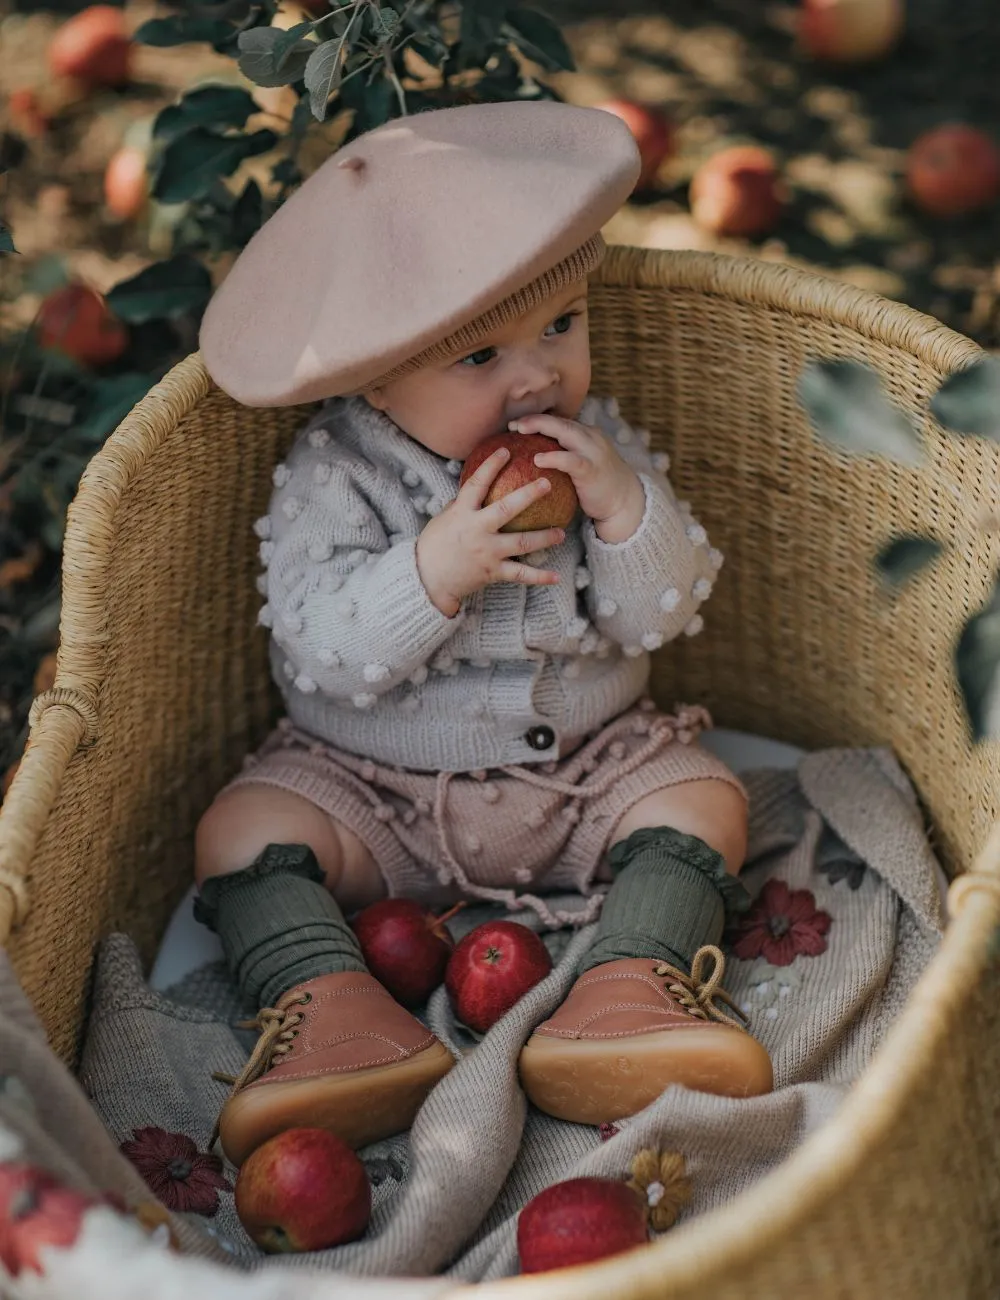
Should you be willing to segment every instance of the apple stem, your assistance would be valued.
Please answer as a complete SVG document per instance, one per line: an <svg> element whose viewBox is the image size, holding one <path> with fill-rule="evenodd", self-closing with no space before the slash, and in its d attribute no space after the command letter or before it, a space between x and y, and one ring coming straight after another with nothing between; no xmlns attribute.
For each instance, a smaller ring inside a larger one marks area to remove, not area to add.
<svg viewBox="0 0 1000 1300"><path fill-rule="evenodd" d="M432 917L427 921L428 928L440 925L446 922L467 905L466 900L461 900L450 909L440 916Z"/></svg>

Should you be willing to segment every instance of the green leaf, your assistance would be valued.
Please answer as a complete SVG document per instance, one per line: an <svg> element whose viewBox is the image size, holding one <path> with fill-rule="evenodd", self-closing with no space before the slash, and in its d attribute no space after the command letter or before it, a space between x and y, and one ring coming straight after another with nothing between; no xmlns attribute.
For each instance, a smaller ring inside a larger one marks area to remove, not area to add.
<svg viewBox="0 0 1000 1300"><path fill-rule="evenodd" d="M315 118L319 121L325 120L327 104L331 95L338 89L343 76L342 57L343 42L338 38L323 43L314 50L306 65L304 75L305 84L310 96L310 107Z"/></svg>
<svg viewBox="0 0 1000 1300"><path fill-rule="evenodd" d="M152 187L152 196L163 203L178 203L186 200L204 197L219 178L232 174L245 159L268 151L278 143L278 136L272 131L259 131L249 135L221 136L201 128L195 128L170 143L158 161Z"/></svg>
<svg viewBox="0 0 1000 1300"><path fill-rule="evenodd" d="M167 17L152 19L140 25L132 38L138 43L161 48L190 43L208 43L217 49L231 42L238 31L232 24L218 19L183 15L175 15Z"/></svg>
<svg viewBox="0 0 1000 1300"><path fill-rule="evenodd" d="M575 62L571 51L559 27L546 15L538 10L528 7L516 7L507 11L506 21L522 39L515 42L526 56L550 71L575 71Z"/></svg>
<svg viewBox="0 0 1000 1300"><path fill-rule="evenodd" d="M276 71L280 71L291 54L296 50L303 51L307 50L311 52L317 48L316 42L304 40L312 31L312 23L306 22L295 25L289 29L280 32L278 38L273 47L272 54Z"/></svg>
<svg viewBox="0 0 1000 1300"><path fill-rule="evenodd" d="M988 355L945 380L932 400L930 408L933 415L943 427L964 435L981 436L1000 441L1000 359Z"/></svg>
<svg viewBox="0 0 1000 1300"><path fill-rule="evenodd" d="M114 286L106 296L108 304L121 319L132 324L141 324L153 320L168 319L190 313L197 314L204 309L212 293L211 274L199 261L185 254L178 254L168 260L153 264L133 277Z"/></svg>
<svg viewBox="0 0 1000 1300"><path fill-rule="evenodd" d="M397 106L397 102L392 85L385 76L376 76L370 84L365 84L362 75L344 82L339 96L345 106L354 109L354 118L344 142L348 142L363 133L383 124L392 117Z"/></svg>
<svg viewBox="0 0 1000 1300"><path fill-rule="evenodd" d="M250 180L239 197L231 213L233 241L238 248L243 248L261 226L263 221L263 200L261 191L255 180Z"/></svg>
<svg viewBox="0 0 1000 1300"><path fill-rule="evenodd" d="M223 128L242 128L250 116L259 111L250 92L238 87L222 85L207 85L190 92L182 97L178 104L168 106L157 115L152 132L154 140L172 141L197 126Z"/></svg>
<svg viewBox="0 0 1000 1300"><path fill-rule="evenodd" d="M917 434L905 413L893 405L884 393L879 376L872 368L851 360L810 361L802 371L796 393L810 419L814 431L826 441L851 454L880 455L913 467L923 461L923 451Z"/></svg>
<svg viewBox="0 0 1000 1300"><path fill-rule="evenodd" d="M12 233L5 223L0 220L0 254L16 254L18 251L14 244Z"/></svg>
<svg viewBox="0 0 1000 1300"><path fill-rule="evenodd" d="M458 70L482 67L495 47L502 42L501 30L504 22L506 7L504 0L464 0L461 9L459 49L457 66Z"/></svg>
<svg viewBox="0 0 1000 1300"><path fill-rule="evenodd" d="M975 742L1000 738L1000 631L1000 585L995 585L987 604L965 624L955 650L955 664L956 674Z"/></svg>
<svg viewBox="0 0 1000 1300"><path fill-rule="evenodd" d="M383 40L389 43L394 38L401 28L401 19L394 9L382 5L374 14L376 29Z"/></svg>
<svg viewBox="0 0 1000 1300"><path fill-rule="evenodd" d="M284 187L296 185L301 181L301 171L293 159L286 157L278 161L272 169L272 180Z"/></svg>
<svg viewBox="0 0 1000 1300"><path fill-rule="evenodd" d="M64 257L59 254L51 253L43 256L25 272L22 282L22 289L27 292L44 296L68 284L72 277Z"/></svg>
<svg viewBox="0 0 1000 1300"><path fill-rule="evenodd" d="M942 553L945 548L937 540L914 535L903 535L889 542L877 555L875 565L880 578L889 586L895 588L899 587Z"/></svg>
<svg viewBox="0 0 1000 1300"><path fill-rule="evenodd" d="M85 419L74 427L75 436L99 446L148 391L154 382L150 375L138 372L127 372L98 380L93 386Z"/></svg>
<svg viewBox="0 0 1000 1300"><path fill-rule="evenodd" d="M433 68L439 68L449 55L449 46L433 32L428 30L420 39L411 39L408 46Z"/></svg>
<svg viewBox="0 0 1000 1300"><path fill-rule="evenodd" d="M239 68L248 79L262 87L275 87L292 84L302 78L308 61L317 48L315 41L298 40L291 50L283 50L280 65L276 53L284 34L280 29L260 27L240 32L239 43L240 55L238 61Z"/></svg>

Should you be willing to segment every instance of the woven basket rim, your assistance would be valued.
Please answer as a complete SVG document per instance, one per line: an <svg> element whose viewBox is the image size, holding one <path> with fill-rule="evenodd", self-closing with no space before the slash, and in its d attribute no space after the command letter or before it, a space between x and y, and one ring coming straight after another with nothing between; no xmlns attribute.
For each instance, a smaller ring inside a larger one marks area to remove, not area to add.
<svg viewBox="0 0 1000 1300"><path fill-rule="evenodd" d="M630 289L657 288L696 293L841 324L889 346L903 348L935 368L948 372L966 365L986 354L974 341L915 308L826 275L785 264L711 252L687 250L656 250L626 245L611 245L603 262L591 276L593 282Z"/></svg>

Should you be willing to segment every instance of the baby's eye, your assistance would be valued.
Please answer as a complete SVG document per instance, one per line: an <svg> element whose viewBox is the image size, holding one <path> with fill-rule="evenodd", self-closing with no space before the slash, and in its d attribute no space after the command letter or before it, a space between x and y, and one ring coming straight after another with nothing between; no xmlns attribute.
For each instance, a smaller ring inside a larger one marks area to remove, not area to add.
<svg viewBox="0 0 1000 1300"><path fill-rule="evenodd" d="M487 347L478 350L461 359L459 364L475 367L485 364L496 354L496 349L492 347Z"/></svg>
<svg viewBox="0 0 1000 1300"><path fill-rule="evenodd" d="M573 316L577 313L567 312L555 319L549 327L554 330L558 334L564 334L571 328Z"/></svg>

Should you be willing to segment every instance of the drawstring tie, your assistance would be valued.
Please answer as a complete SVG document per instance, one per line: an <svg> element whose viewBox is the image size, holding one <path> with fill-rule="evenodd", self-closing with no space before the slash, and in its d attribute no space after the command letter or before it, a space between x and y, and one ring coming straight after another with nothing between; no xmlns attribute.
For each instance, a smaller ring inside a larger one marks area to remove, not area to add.
<svg viewBox="0 0 1000 1300"><path fill-rule="evenodd" d="M621 778L646 763L675 740L686 745L714 725L707 709L699 705L679 707L676 715L658 714L650 720L621 716L602 730L601 734L570 755L570 766L582 773L593 769L602 750L613 744L619 735L641 733L648 737L627 760L619 761L599 779L562 780L521 765L500 766L498 771L550 793L561 794L577 805L607 792ZM452 845L446 817L449 786L454 778L471 774L456 772L440 772L436 777L433 818L443 858L436 875L443 886L453 883L467 896L504 905L510 910L532 909L547 928L582 927L597 919L607 890L592 892L581 909L552 911L541 897L528 893L518 894L513 889L487 887L471 882ZM294 739L324 756L343 780L377 811L384 800L325 746L284 719L277 726L290 740ZM396 835L412 852L417 848L406 827L397 820ZM639 707L652 712L656 705L650 700Z"/></svg>
<svg viewBox="0 0 1000 1300"><path fill-rule="evenodd" d="M260 1034L248 1060L239 1074L234 1076L221 1072L213 1072L211 1078L232 1085L227 1102L239 1092L262 1076L275 1062L276 1057L280 1061L291 1049L293 1041L305 1014L289 1009L298 1004L306 1004L312 1000L312 993L306 992L286 1001L279 1001L278 1007L262 1007L256 1017L248 1021L238 1022L237 1027L243 1029L257 1029ZM219 1136L219 1122L217 1119L208 1146L210 1151Z"/></svg>
<svg viewBox="0 0 1000 1300"><path fill-rule="evenodd" d="M657 977L668 977L667 990L690 1014L699 1019L716 1021L744 1031L749 1019L721 987L725 966L725 958L718 946L706 945L696 951L689 976L669 963L659 963L652 968ZM739 1020L733 1018L714 1003L716 998L735 1012ZM710 960L713 964L710 975L703 979L703 969Z"/></svg>

